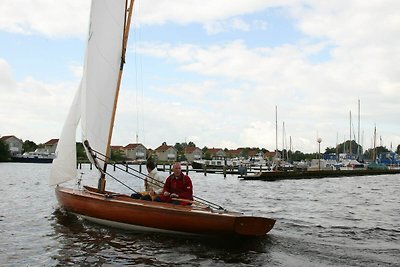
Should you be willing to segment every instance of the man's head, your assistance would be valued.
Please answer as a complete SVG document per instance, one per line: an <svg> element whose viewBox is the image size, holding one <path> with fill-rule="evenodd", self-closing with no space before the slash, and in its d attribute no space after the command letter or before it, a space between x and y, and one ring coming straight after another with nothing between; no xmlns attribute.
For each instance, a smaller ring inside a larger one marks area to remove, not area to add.
<svg viewBox="0 0 400 267"><path fill-rule="evenodd" d="M151 172L156 166L154 161L150 160L151 161L147 161L146 165L148 172Z"/></svg>
<svg viewBox="0 0 400 267"><path fill-rule="evenodd" d="M181 164L179 162L175 162L177 163L174 163L172 170L174 174L176 177L180 176L181 172Z"/></svg>

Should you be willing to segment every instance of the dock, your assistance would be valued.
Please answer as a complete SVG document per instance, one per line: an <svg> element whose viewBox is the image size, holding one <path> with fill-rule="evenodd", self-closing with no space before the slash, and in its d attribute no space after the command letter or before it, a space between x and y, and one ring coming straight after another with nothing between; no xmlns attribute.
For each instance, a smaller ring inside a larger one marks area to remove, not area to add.
<svg viewBox="0 0 400 267"><path fill-rule="evenodd" d="M331 170L309 171L274 171L260 172L255 174L249 175L243 175L239 176L240 179L245 180L254 180L273 181L287 179L311 179L320 178L341 177L364 176L384 175L389 174L400 174L400 169L374 170L362 170Z"/></svg>

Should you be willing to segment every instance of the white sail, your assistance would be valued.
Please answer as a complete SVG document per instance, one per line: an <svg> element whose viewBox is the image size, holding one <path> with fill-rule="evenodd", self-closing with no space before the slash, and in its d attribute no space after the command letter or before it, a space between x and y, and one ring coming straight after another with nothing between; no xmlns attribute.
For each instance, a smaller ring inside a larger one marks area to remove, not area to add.
<svg viewBox="0 0 400 267"><path fill-rule="evenodd" d="M123 36L125 16L125 0L96 0L92 2L90 26L85 68L86 82L83 88L82 117L82 141L88 140L91 148L103 154L107 154L107 146L111 123L120 67L121 61ZM104 164L100 160L100 168Z"/></svg>
<svg viewBox="0 0 400 267"><path fill-rule="evenodd" d="M76 130L80 119L81 103L81 90L83 81L81 81L81 85L75 95L73 102L71 106L66 120L64 124L62 132L59 140L57 146L56 153L55 151L56 157L52 163L49 182L50 185L54 185L76 178Z"/></svg>
<svg viewBox="0 0 400 267"><path fill-rule="evenodd" d="M83 72L83 76L78 96L74 105L80 109L72 107L60 138L57 150L57 158L53 163L50 184L57 184L61 182L66 181L67 177L63 177L72 174L70 179L74 179L76 175L76 170L72 173L71 162L65 162L73 159L74 169L76 169L75 142L76 128L76 115L80 114L81 118L82 134L82 141L88 140L89 144L91 148L103 154L107 154L108 139L109 137L115 98L117 90L118 79L121 62L122 48L125 19L125 0L92 0L89 29ZM64 134L64 130L70 132L73 125L75 125L73 133ZM74 140L72 146L71 139L73 134ZM99 161L101 169L104 163ZM71 150L73 145L74 151Z"/></svg>

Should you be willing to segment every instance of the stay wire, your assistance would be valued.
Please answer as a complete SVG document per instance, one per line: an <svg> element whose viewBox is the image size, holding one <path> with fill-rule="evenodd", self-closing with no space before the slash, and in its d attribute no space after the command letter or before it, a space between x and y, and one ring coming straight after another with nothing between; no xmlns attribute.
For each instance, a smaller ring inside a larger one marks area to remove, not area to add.
<svg viewBox="0 0 400 267"><path fill-rule="evenodd" d="M129 174L143 181L145 181L147 177L151 179L146 181L152 184L159 186L163 186L164 184L153 178L131 167L126 163L124 164L117 164L113 165L118 169L124 171ZM225 208L217 204L200 197L193 195L193 198L202 204L209 206L213 206L213 208L221 210L226 210ZM106 163L106 159L110 161L111 158L93 149L92 148L93 151L103 157L104 157L104 159L97 157L99 159L105 163ZM138 175L133 173L126 170L126 168L142 175L146 178L141 177ZM107 173L112 178L117 180L118 179L114 177ZM124 168L120 167L117 165L122 165L126 167ZM129 187L129 186L125 185L127 187L133 191L137 192ZM120 183L124 185L121 181Z"/></svg>
<svg viewBox="0 0 400 267"><path fill-rule="evenodd" d="M128 169L140 174L147 178L150 178L150 182L148 179L148 182L154 185L161 186L164 184L155 179L139 171L132 168L126 163L124 164L119 164L124 166ZM227 210L221 206L217 204L202 198L193 195L193 198L197 200L199 202L205 205L212 206L217 209L223 210ZM124 171L129 174L135 177L144 181L145 181L145 178L141 177L140 176L128 171L127 170L123 168L118 166L118 164L117 164L113 165L118 169ZM110 160L111 158L93 149L91 150L105 158L104 159L97 157L99 159L105 163L107 163L105 159ZM119 182L124 185L128 188L137 193L137 192L128 186L124 184L116 178L111 175L107 172L107 173L111 178L115 179ZM156 181L157 183L153 182Z"/></svg>

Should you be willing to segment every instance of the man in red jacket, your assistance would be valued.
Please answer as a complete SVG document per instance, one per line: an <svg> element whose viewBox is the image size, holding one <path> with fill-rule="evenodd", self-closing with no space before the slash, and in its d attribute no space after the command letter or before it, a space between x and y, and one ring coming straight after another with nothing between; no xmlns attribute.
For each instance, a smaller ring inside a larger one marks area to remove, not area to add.
<svg viewBox="0 0 400 267"><path fill-rule="evenodd" d="M166 180L162 192L160 196L162 202L171 202L175 204L190 205L193 198L193 193L192 182L189 176L182 173L181 168L181 164L177 161L173 166L173 173ZM184 199L189 200L189 202L182 201ZM173 200L177 198L179 200Z"/></svg>

